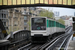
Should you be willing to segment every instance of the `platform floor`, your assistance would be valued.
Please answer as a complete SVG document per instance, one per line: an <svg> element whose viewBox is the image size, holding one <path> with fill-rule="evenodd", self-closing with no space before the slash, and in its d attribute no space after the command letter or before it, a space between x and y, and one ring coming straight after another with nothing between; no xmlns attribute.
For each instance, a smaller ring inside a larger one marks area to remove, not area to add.
<svg viewBox="0 0 75 50"><path fill-rule="evenodd" d="M73 39L72 38L70 42L67 50L75 50L75 36Z"/></svg>

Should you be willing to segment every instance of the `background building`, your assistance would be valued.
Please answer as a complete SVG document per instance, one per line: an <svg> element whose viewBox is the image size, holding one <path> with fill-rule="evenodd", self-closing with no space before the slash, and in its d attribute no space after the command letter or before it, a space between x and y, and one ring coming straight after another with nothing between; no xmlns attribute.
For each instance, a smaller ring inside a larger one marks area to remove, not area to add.
<svg viewBox="0 0 75 50"><path fill-rule="evenodd" d="M7 31L9 30L8 27L9 29L8 23L9 25L8 18L8 11L5 9L1 10L0 11L0 18L2 21L4 26Z"/></svg>
<svg viewBox="0 0 75 50"><path fill-rule="evenodd" d="M54 17L59 17L59 12L57 11L54 12Z"/></svg>
<svg viewBox="0 0 75 50"><path fill-rule="evenodd" d="M24 17L22 15L21 8L11 8L13 9L8 9L8 13L9 23L9 31L14 31L24 29Z"/></svg>
<svg viewBox="0 0 75 50"><path fill-rule="evenodd" d="M59 17L64 20L67 20L73 16L68 16L67 15Z"/></svg>
<svg viewBox="0 0 75 50"><path fill-rule="evenodd" d="M59 17L65 21L65 26L72 26L72 21L73 23L72 18L72 16L67 16L67 15Z"/></svg>
<svg viewBox="0 0 75 50"><path fill-rule="evenodd" d="M65 20L64 19L65 23L66 28L68 26L72 26L73 21L71 17L69 20Z"/></svg>
<svg viewBox="0 0 75 50"><path fill-rule="evenodd" d="M13 8L2 10L0 12L0 18L3 22L4 25L8 33L12 32L23 29L28 30L30 30L30 18L32 17L41 16L38 14L41 14L39 13L45 9L34 7L22 7L20 8Z"/></svg>

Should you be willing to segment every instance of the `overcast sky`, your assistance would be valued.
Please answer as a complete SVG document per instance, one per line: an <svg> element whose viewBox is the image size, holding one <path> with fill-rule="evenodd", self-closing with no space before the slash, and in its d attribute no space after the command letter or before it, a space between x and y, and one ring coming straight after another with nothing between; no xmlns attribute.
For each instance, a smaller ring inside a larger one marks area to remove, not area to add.
<svg viewBox="0 0 75 50"><path fill-rule="evenodd" d="M74 16L75 9L70 8L66 8L56 7L42 7L40 8L49 9L53 11L53 12L57 12L55 11L59 12L59 16L67 15L68 16Z"/></svg>

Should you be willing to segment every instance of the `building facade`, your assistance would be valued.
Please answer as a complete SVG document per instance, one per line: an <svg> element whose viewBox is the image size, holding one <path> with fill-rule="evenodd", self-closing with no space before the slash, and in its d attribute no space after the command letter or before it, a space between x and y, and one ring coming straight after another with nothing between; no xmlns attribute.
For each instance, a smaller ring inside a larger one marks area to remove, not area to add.
<svg viewBox="0 0 75 50"><path fill-rule="evenodd" d="M13 9L8 9L8 13L9 25L9 31L13 31L12 32L19 30L24 29L24 17L22 15L21 8L11 8Z"/></svg>
<svg viewBox="0 0 75 50"><path fill-rule="evenodd" d="M8 33L9 28L8 30L9 27L8 24L9 24L8 19L8 12L5 8L5 10L3 9L4 10L0 10L0 18L2 21L4 26Z"/></svg>
<svg viewBox="0 0 75 50"><path fill-rule="evenodd" d="M22 15L24 18L24 28L25 30L29 30L29 23L28 22L30 21L30 17L31 17L29 13L29 7L25 7L21 8L22 10Z"/></svg>

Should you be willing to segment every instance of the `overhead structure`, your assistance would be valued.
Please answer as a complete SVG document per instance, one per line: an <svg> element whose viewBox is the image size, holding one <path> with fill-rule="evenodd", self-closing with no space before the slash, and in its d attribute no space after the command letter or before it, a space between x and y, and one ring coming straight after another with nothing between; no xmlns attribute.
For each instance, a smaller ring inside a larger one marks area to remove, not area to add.
<svg viewBox="0 0 75 50"><path fill-rule="evenodd" d="M69 5L75 5L75 0L0 0L0 5L18 5L31 4L39 4L37 3L42 4L56 4Z"/></svg>

